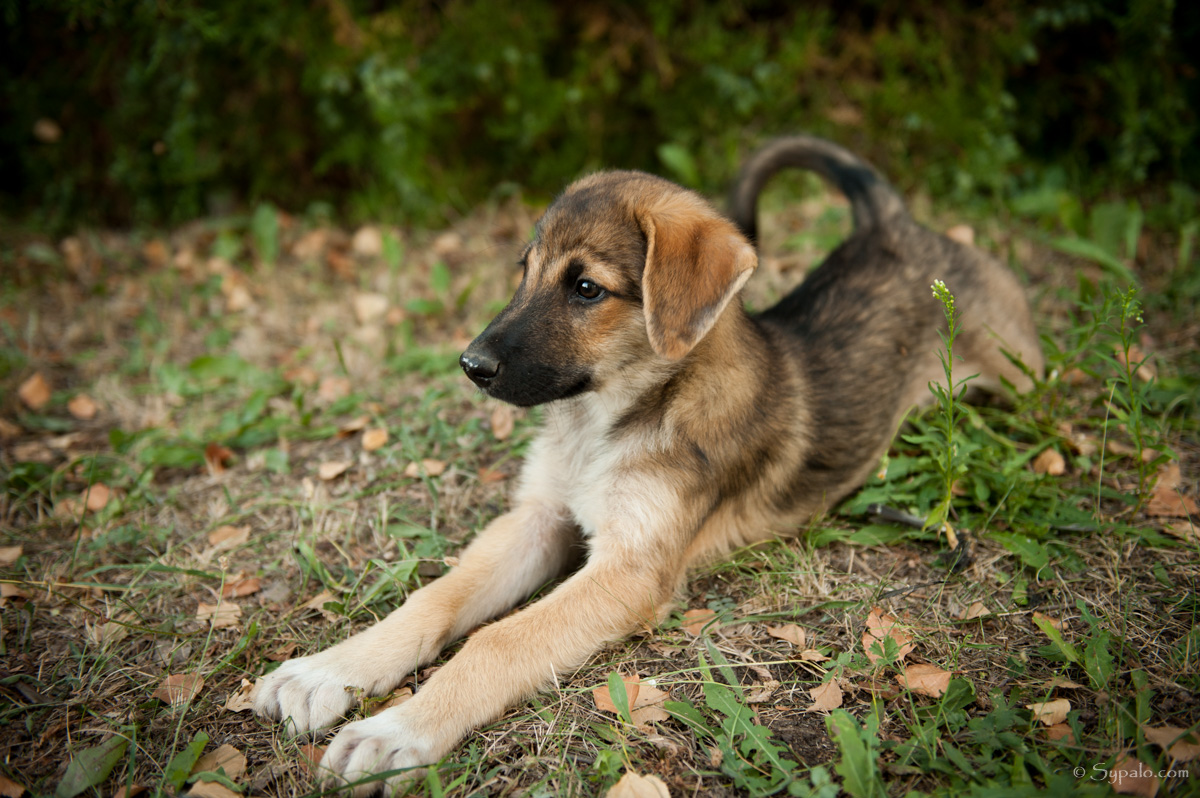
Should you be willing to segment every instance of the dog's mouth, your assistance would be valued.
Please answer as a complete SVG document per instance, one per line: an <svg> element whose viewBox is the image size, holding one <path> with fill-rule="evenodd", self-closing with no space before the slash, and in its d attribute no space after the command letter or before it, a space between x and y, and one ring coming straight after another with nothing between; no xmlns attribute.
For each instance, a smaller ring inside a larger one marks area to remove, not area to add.
<svg viewBox="0 0 1200 798"><path fill-rule="evenodd" d="M593 379L590 373L571 370L542 363L526 361L522 359L502 360L480 350L469 348L459 359L460 366L471 381L490 397L521 407L531 407L576 396L592 389Z"/></svg>

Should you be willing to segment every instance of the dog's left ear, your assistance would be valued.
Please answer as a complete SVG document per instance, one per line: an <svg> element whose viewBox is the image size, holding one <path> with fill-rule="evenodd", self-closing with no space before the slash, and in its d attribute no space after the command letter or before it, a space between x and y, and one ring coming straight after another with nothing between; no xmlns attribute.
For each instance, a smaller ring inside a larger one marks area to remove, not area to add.
<svg viewBox="0 0 1200 798"><path fill-rule="evenodd" d="M643 305L649 340L656 353L673 360L686 356L711 328L727 305L738 293L757 265L757 255L753 247L732 224L700 201L689 198L663 203L638 215L648 244L642 282Z"/></svg>

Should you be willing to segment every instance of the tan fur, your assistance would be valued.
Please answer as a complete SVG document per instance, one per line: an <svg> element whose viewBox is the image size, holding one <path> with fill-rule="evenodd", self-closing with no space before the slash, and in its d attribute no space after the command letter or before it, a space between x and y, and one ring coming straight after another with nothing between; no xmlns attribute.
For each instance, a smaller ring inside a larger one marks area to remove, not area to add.
<svg viewBox="0 0 1200 798"><path fill-rule="evenodd" d="M904 262L895 279L916 281L907 323L889 317L898 286L862 282L861 295L875 310L859 318L860 307L837 296L861 331L862 361L835 352L839 318L816 305L808 333L791 330L788 319L745 314L737 294L756 264L755 252L735 226L693 193L639 172L597 174L572 185L548 211L525 258L526 274L512 302L463 355L464 369L492 395L521 404L544 404L545 424L528 454L514 508L481 531L447 575L420 590L380 624L321 653L287 662L259 684L255 710L301 731L335 724L354 703L350 687L381 696L453 641L513 607L545 584L570 574L543 599L473 632L463 648L404 704L342 728L321 763L335 780L428 764L448 754L464 735L582 665L602 644L652 626L669 609L689 567L745 544L787 531L850 493L875 465L905 413L928 399L928 383L941 377L935 353L938 306L917 296L929 290L929 267ZM963 334L968 370L980 370L987 385L1029 380L1000 355L996 335L1041 367L1036 337L1020 317L1024 302L1008 273L983 258L958 296L965 315L979 317ZM890 257L904 247L903 236L848 242L846 257ZM882 359L893 376L885 391L864 367ZM864 364L861 376L830 368L842 359ZM608 292L596 300L583 297L586 279ZM853 405L853 423L829 421Z"/></svg>

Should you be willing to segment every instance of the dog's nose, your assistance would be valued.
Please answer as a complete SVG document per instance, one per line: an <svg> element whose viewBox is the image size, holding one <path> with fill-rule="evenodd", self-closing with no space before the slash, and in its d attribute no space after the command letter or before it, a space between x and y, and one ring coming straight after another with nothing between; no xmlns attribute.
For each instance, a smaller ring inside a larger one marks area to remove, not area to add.
<svg viewBox="0 0 1200 798"><path fill-rule="evenodd" d="M487 354L481 353L473 353L469 350L461 355L459 364L469 378L478 386L485 387L497 376L500 366L498 359Z"/></svg>

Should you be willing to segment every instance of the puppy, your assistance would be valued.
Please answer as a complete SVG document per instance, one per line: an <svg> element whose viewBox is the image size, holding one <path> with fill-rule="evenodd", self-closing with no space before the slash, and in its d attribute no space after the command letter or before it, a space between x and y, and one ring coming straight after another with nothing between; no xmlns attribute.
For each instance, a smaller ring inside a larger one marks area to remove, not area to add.
<svg viewBox="0 0 1200 798"><path fill-rule="evenodd" d="M335 783L387 773L391 786L448 754L464 735L577 668L605 644L655 624L670 608L689 566L772 535L790 532L858 487L875 467L907 412L930 401L930 383L943 379L937 331L945 322L930 285L941 278L955 295L964 326L955 346L959 374L979 373L976 385L1028 389L1043 366L1038 339L1019 284L997 261L917 225L898 197L867 165L834 144L806 136L774 141L750 160L733 191L733 223L693 192L648 174L618 170L594 174L570 185L548 209L520 260L524 276L510 303L467 348L459 362L469 378L491 397L520 406L544 405L544 425L526 460L514 508L481 531L447 575L415 592L383 622L325 651L286 662L257 685L255 710L299 732L335 724L350 709L356 692L383 695L455 640L475 630L463 647L405 703L342 728L321 761ZM755 206L760 189L772 174L787 166L810 168L842 190L853 208L854 233L790 295L757 317L746 314L738 295L757 264ZM495 623L482 626L549 582L566 576L547 596ZM378 780L357 785L355 794L371 793ZM1005 350L1024 361L1024 371L1002 354Z"/></svg>

